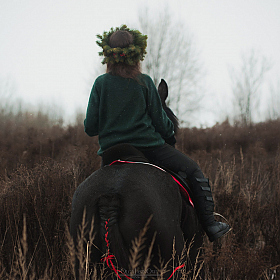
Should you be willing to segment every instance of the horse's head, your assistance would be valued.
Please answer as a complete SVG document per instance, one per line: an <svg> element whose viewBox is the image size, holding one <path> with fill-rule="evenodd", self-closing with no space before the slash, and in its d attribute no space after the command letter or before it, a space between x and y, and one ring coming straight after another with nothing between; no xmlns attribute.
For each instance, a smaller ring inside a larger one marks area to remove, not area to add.
<svg viewBox="0 0 280 280"><path fill-rule="evenodd" d="M169 107L167 107L166 102L165 102L168 96L168 86L164 79L161 79L161 81L158 87L158 91L161 101L163 108L169 118L173 123L174 124L174 128L175 134L176 134L179 128L179 123L178 119Z"/></svg>

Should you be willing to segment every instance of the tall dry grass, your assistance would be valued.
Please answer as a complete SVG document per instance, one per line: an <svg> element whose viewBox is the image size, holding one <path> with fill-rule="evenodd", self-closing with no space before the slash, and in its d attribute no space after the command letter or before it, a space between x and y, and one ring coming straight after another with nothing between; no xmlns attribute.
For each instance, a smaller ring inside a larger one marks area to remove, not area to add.
<svg viewBox="0 0 280 280"><path fill-rule="evenodd" d="M74 275L73 262L74 254L78 253L69 236L68 225L70 216L72 196L76 187L88 176L100 166L100 160L96 154L98 147L96 138L92 139L86 136L81 123L66 127L52 121L49 117L43 118L45 123L24 121L24 116L19 120L15 117L1 116L0 133L0 279L73 279ZM280 120L257 124L246 128L231 125L227 122L207 129L181 129L178 139L177 147L198 162L205 173L210 179L216 204L215 211L223 215L233 227L232 232L214 244L210 243L205 238L204 257L204 268L208 279L276 279L280 277L280 234L279 230L280 210ZM94 269L89 277L90 270L86 269L85 280L98 276ZM86 250L80 260L85 266L89 265ZM186 279L196 279L195 275L184 274ZM137 256L132 260L133 268L137 265ZM132 251L137 249L138 240ZM101 274L100 279L104 278Z"/></svg>

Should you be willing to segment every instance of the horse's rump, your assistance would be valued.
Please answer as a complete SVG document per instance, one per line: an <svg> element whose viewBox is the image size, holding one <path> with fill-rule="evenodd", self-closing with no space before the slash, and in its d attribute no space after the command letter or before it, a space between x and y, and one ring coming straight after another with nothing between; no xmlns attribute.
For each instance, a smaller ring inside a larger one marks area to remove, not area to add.
<svg viewBox="0 0 280 280"><path fill-rule="evenodd" d="M180 194L176 185L172 178L168 175L154 167L138 164L126 165L106 166L95 172L85 181L79 186L74 196L72 205L71 230L72 235L75 237L77 228L81 221L84 209L86 209L86 219L89 225L93 216L96 235L95 244L99 249L95 249L93 258L97 261L106 252L105 235L105 222L110 219L109 224L109 239L112 252L117 258L119 263L125 265L118 255L127 261L125 254L127 255L132 241L137 237L149 218L152 217L146 237L146 245L149 246L156 231L156 237L155 246L156 250L160 249L163 258L168 261L172 253L173 238L180 249L184 242L182 232L180 227L182 207ZM118 244L113 244L115 238Z"/></svg>

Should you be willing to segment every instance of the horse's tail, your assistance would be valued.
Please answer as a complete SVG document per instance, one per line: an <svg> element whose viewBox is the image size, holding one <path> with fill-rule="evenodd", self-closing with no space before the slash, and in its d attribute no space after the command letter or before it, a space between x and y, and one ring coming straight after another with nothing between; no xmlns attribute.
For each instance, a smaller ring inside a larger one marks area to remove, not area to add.
<svg viewBox="0 0 280 280"><path fill-rule="evenodd" d="M119 197L115 194L109 194L100 197L99 202L100 229L100 233L102 241L103 246L102 251L107 253L114 257L115 257L118 266L124 268L128 266L129 259L129 255L128 250L125 245L122 235L119 228L119 220L120 208L121 202Z"/></svg>

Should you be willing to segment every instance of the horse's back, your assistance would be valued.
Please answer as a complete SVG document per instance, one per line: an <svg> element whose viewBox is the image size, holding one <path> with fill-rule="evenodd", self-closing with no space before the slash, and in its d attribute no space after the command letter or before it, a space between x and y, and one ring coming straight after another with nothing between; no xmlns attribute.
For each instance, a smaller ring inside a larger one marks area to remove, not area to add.
<svg viewBox="0 0 280 280"><path fill-rule="evenodd" d="M72 219L75 213L81 216L85 208L88 213L97 207L99 201L102 196L115 196L120 200L121 206L120 219L124 220L130 217L138 217L138 219L134 218L135 222L130 223L145 224L150 216L153 215L153 219L160 219L168 224L169 218L176 217L180 220L181 208L181 199L178 187L170 175L152 166L140 164L124 164L104 167L96 171L83 182L78 187L74 195L72 203Z"/></svg>

